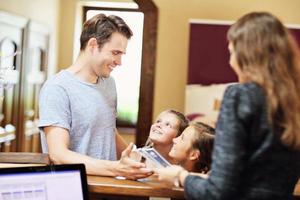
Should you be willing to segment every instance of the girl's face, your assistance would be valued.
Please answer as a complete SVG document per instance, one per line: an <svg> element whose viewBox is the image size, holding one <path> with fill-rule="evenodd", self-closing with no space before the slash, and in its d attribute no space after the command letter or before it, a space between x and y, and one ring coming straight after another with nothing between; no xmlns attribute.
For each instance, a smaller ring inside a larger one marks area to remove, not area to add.
<svg viewBox="0 0 300 200"><path fill-rule="evenodd" d="M163 144L168 145L172 144L172 140L177 136L179 129L180 122L175 114L168 112L162 112L158 117L155 122L151 127L149 137L151 141L155 144Z"/></svg>
<svg viewBox="0 0 300 200"><path fill-rule="evenodd" d="M190 126L184 130L181 135L173 139L173 146L170 152L169 151L169 156L176 160L179 164L182 163L184 163L189 157L190 153L192 150L192 144L195 132L193 127Z"/></svg>
<svg viewBox="0 0 300 200"><path fill-rule="evenodd" d="M229 63L232 68L237 75L238 77L238 79L240 83L244 82L244 77L243 72L242 72L240 67L237 61L236 55L232 42L230 42L228 46L228 48L230 55L230 59Z"/></svg>

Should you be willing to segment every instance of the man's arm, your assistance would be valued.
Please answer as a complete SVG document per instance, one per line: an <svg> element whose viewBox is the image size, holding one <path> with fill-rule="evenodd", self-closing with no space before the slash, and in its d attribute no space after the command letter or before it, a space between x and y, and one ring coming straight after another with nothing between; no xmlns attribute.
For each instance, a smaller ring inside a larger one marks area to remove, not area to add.
<svg viewBox="0 0 300 200"><path fill-rule="evenodd" d="M142 163L136 162L130 159L129 155L131 151L132 145L131 143L122 153L121 159L118 161L112 161L95 159L91 157L72 151L68 149L70 140L69 133L66 129L58 127L51 126L49 127L45 127L44 129L48 146L48 149L51 160L56 164L79 163L84 163L88 174L108 176L123 176L129 179L136 179L146 177L152 174L149 169L143 168L146 166Z"/></svg>
<svg viewBox="0 0 300 200"><path fill-rule="evenodd" d="M116 142L117 154L117 158L120 159L121 157L122 152L126 149L128 145L124 139L119 133L117 129L116 128L115 134L116 132Z"/></svg>

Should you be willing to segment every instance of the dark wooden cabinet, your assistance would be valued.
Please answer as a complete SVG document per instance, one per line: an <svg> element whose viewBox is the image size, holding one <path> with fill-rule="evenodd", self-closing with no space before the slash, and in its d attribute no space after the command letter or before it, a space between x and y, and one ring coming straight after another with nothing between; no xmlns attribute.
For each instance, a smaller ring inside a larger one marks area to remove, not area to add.
<svg viewBox="0 0 300 200"><path fill-rule="evenodd" d="M49 33L47 27L25 18L8 12L0 11L0 146L0 151L8 152L15 151L38 152L40 151L39 131L37 126L38 120L38 97L40 88L46 78L48 59Z"/></svg>
<svg viewBox="0 0 300 200"><path fill-rule="evenodd" d="M27 31L26 50L25 58L24 73L22 73L22 95L23 99L22 101L23 105L21 105L20 110L20 121L24 121L20 125L20 129L23 133L21 139L22 143L20 151L31 152L40 152L40 139L38 125L38 118L39 120L38 111L38 107L39 93L41 86L46 79L47 74L48 56L48 49L49 33L47 27L41 24L35 23L37 22L30 21L28 25Z"/></svg>
<svg viewBox="0 0 300 200"><path fill-rule="evenodd" d="M1 98L0 103L0 113L1 125L0 129L1 147L1 151L16 151L18 143L19 142L15 139L20 132L19 125L19 121L18 117L20 113L19 107L21 102L20 91L22 90L21 83L21 74L23 71L23 66L24 58L23 54L26 31L28 20L25 18L1 11L0 14L0 49L1 53L0 62L0 94Z"/></svg>

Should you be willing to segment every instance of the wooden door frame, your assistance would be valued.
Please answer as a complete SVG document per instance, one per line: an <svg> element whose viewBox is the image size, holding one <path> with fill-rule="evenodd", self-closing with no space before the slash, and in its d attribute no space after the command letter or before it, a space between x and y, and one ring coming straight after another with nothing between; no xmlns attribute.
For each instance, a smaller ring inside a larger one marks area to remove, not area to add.
<svg viewBox="0 0 300 200"><path fill-rule="evenodd" d="M138 11L144 14L143 44L142 49L142 54L141 71L139 103L138 118L136 128L136 144L139 148L144 145L148 137L150 128L152 123L154 91L155 66L156 62L156 51L157 35L158 13L158 9L152 0L132 0L138 5L138 9L118 8L104 8L85 6L83 8L83 22L87 21L86 20L86 12L91 9L98 10L130 11Z"/></svg>
<svg viewBox="0 0 300 200"><path fill-rule="evenodd" d="M144 28L143 33L142 68L141 72L140 93L139 106L137 127L136 138L136 143L139 147L144 145L149 135L149 131L152 123L154 91L155 66L156 62L156 53L157 35L158 13L158 9L155 4L152 0L144 1L146 0L134 0L138 5L140 11L144 13Z"/></svg>

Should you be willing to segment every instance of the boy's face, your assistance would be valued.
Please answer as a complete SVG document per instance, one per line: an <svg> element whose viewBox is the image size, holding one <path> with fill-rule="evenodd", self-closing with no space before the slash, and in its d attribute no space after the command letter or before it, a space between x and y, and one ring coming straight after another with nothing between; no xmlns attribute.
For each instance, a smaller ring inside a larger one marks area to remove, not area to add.
<svg viewBox="0 0 300 200"><path fill-rule="evenodd" d="M121 34L117 32L116 32L111 35L111 36L110 40L103 45L101 49L97 48L98 47L94 48L91 49L92 53L91 58L92 65L92 70L95 75L99 77L103 77L106 78L110 76L110 74L116 66L121 65L122 60L122 55L126 53L127 44L128 40L126 37Z"/></svg>
<svg viewBox="0 0 300 200"><path fill-rule="evenodd" d="M151 141L155 144L160 144L171 145L172 143L173 138L177 136L179 128L179 123L180 123L175 114L167 112L162 112L158 117L155 122L151 127L149 137Z"/></svg>
<svg viewBox="0 0 300 200"><path fill-rule="evenodd" d="M187 160L192 149L192 143L194 136L195 132L193 127L188 127L183 131L181 135L173 139L173 146L170 152L169 151L169 156L176 160L179 164L183 163Z"/></svg>

